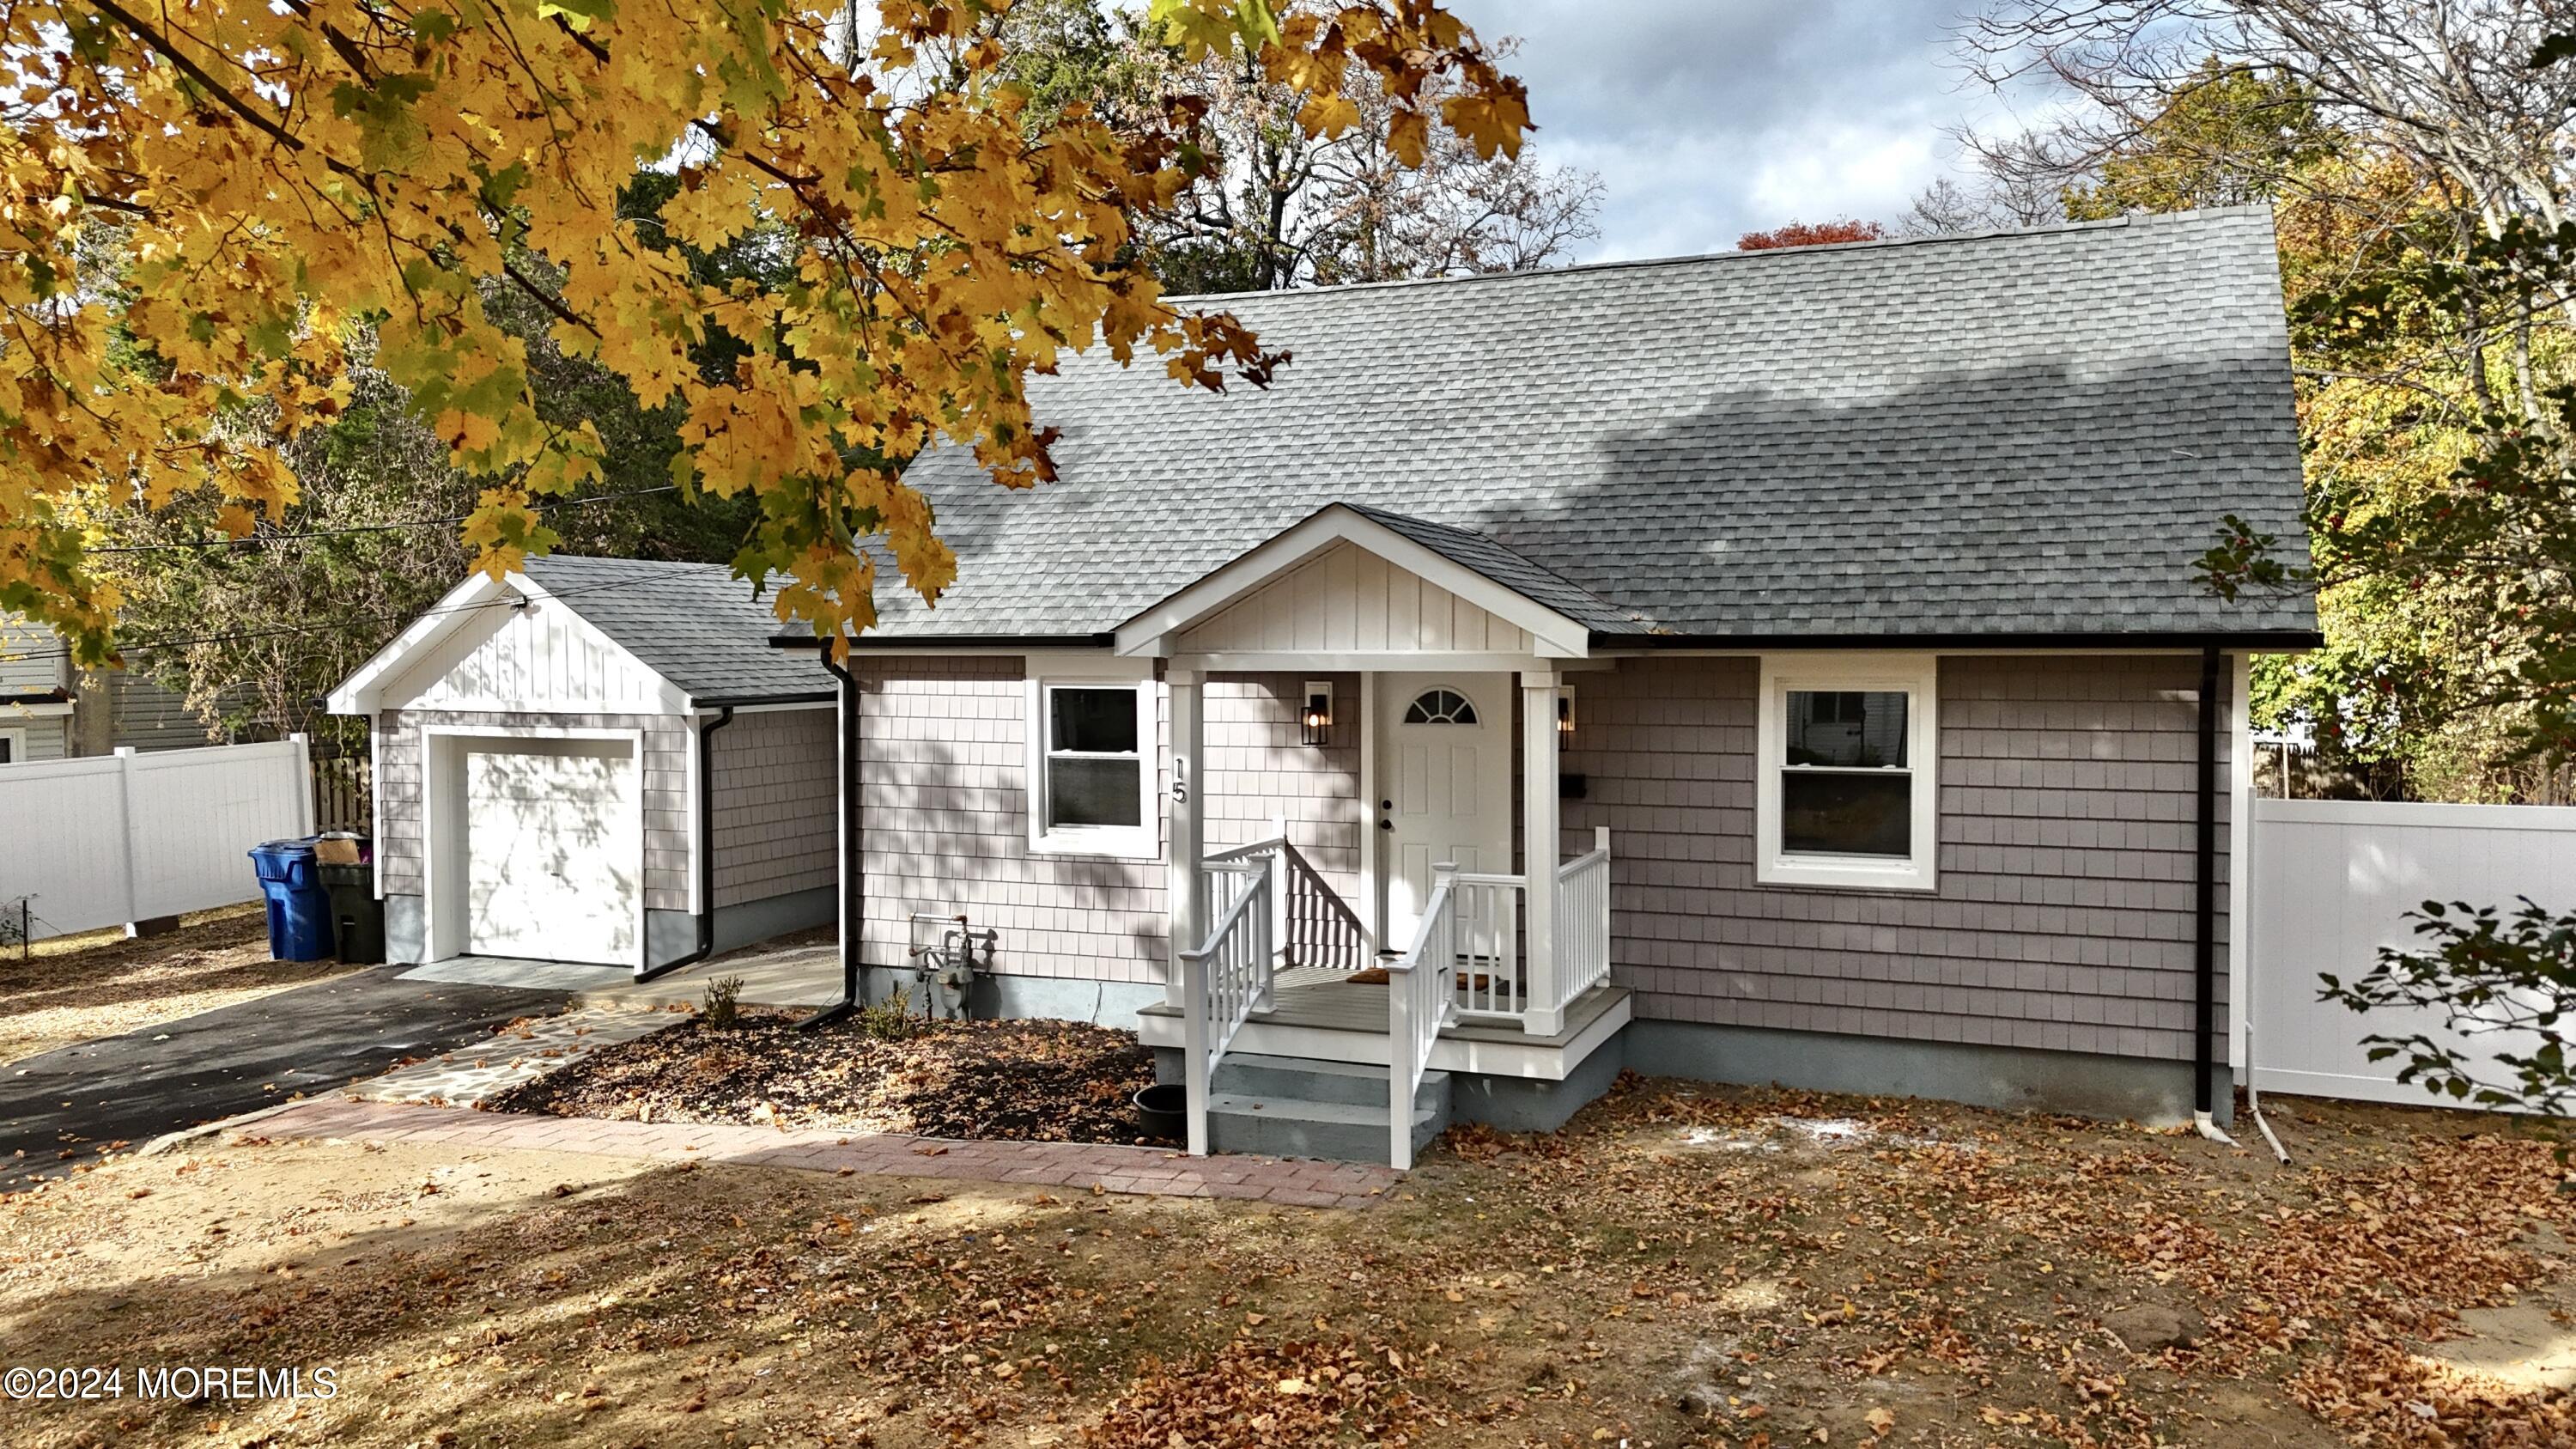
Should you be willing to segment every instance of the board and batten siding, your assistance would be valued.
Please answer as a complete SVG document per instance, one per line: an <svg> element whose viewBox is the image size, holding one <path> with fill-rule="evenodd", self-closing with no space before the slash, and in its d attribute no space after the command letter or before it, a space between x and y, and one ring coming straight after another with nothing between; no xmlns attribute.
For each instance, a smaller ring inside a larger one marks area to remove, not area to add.
<svg viewBox="0 0 2576 1449"><path fill-rule="evenodd" d="M666 684L563 603L540 600L525 607L478 607L461 630L384 685L384 697L412 709L480 712L649 713L675 709Z"/></svg>
<svg viewBox="0 0 2576 1449"><path fill-rule="evenodd" d="M1530 654L1534 645L1525 630L1353 544L1341 542L1184 632L1178 645L1181 653L1271 650L1397 652L1453 650Z"/></svg>
<svg viewBox="0 0 2576 1449"><path fill-rule="evenodd" d="M833 885L837 876L837 808L836 710L829 708L741 713L714 734L710 743L715 904L722 907Z"/></svg>
<svg viewBox="0 0 2576 1449"><path fill-rule="evenodd" d="M1155 984L1163 980L1168 922L1162 862L1039 854L1028 849L1027 715L1024 660L998 658L861 659L852 666L861 688L866 964L885 968L907 967L911 914L965 915L1001 933L993 969L1007 975ZM1210 849L1259 838L1274 816L1284 816L1299 849L1347 891L1357 868L1357 677L1336 675L1336 743L1320 750L1298 744L1304 675L1212 675L1204 688L1204 798ZM1168 694L1155 729L1168 785Z"/></svg>
<svg viewBox="0 0 2576 1449"><path fill-rule="evenodd" d="M653 910L689 910L690 804L688 777L693 761L691 734L682 716L633 714L476 711L407 708L379 712L374 724L375 782L379 819L376 860L383 895L416 896L423 892L423 728L428 725L488 729L502 735L512 730L625 729L643 730L646 845L645 906Z"/></svg>
<svg viewBox="0 0 2576 1449"><path fill-rule="evenodd" d="M1938 889L1923 893L1764 886L1754 881L1754 759L1759 667L1754 659L1625 660L1615 672L1578 674L1578 726L1561 768L1586 777L1586 799L1563 802L1563 859L1588 848L1595 825L1612 830L1614 980L1635 990L1639 1018L2180 1060L2191 1056L2194 976L2195 657L1956 657L1941 661ZM2225 961L2225 792L2219 832L2221 970Z"/></svg>

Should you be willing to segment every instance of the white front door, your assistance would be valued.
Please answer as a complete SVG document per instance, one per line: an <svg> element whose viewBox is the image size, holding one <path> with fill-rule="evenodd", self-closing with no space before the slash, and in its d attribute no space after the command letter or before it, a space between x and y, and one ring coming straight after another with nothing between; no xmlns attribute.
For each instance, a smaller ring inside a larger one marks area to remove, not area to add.
<svg viewBox="0 0 2576 1449"><path fill-rule="evenodd" d="M1388 673L1373 681L1382 766L1375 833L1379 842L1383 946L1399 952L1411 945L1431 890L1434 865L1451 861L1460 871L1508 873L1511 869L1510 766L1512 729L1512 677L1503 673Z"/></svg>
<svg viewBox="0 0 2576 1449"><path fill-rule="evenodd" d="M465 753L466 950L472 954L631 966L637 963L643 847L639 784L631 745L625 740L531 739L469 742Z"/></svg>

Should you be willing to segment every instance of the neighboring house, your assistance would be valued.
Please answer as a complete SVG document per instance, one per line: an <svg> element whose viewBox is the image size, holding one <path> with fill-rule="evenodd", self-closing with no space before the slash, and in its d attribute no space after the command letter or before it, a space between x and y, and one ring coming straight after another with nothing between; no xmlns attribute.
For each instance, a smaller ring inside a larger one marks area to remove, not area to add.
<svg viewBox="0 0 2576 1449"><path fill-rule="evenodd" d="M73 670L64 646L50 631L9 613L0 613L0 765L65 758L72 754Z"/></svg>
<svg viewBox="0 0 2576 1449"><path fill-rule="evenodd" d="M14 615L0 614L0 764L103 755L122 747L146 751L207 746L211 738L178 693L145 676L128 671L85 672L75 667L62 640L49 630Z"/></svg>
<svg viewBox="0 0 2576 1449"><path fill-rule="evenodd" d="M980 1009L1121 1021L1163 1050L1216 1144L1345 1152L1407 1100L1426 1129L1448 1115L1552 1126L1627 1066L1651 1072L2157 1116L2224 1109L2232 1051L2225 968L2240 946L2248 658L2318 642L2310 600L2220 604L2191 572L2227 513L2298 544L2301 470L2269 216L2251 208L1955 239L1805 249L1227 299L1290 362L1274 388L1208 396L1089 355L1031 383L1063 480L1028 494L991 487L961 450L917 461L961 576L935 610L892 591L837 687L811 655L763 654L769 614L719 569L557 557L502 585L475 580L332 698L375 719L386 903L409 953L551 954L659 965L697 911L726 939L821 914L839 827L845 953L880 986L905 982L919 917L964 916L1000 931ZM641 913L569 926L575 896ZM1349 978L1402 952L1389 987Z"/></svg>

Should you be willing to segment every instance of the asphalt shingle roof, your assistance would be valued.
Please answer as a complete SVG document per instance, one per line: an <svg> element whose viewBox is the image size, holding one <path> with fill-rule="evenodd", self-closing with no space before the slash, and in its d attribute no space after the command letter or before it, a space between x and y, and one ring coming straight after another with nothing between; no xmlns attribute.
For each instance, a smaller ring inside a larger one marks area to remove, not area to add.
<svg viewBox="0 0 2576 1449"><path fill-rule="evenodd" d="M2316 627L2309 599L2224 604L2201 593L2189 568L2230 512L2300 548L2301 473L2269 214L2241 208L1992 235L1575 268L1505 277L1275 293L1224 300L1272 346L1295 354L1270 390L1186 391L1148 361L1126 370L1099 353L1066 357L1060 376L1031 380L1039 421L1058 428L1059 482L1026 492L992 486L962 448L936 451L913 466L961 560L959 583L931 610L895 585L882 589L883 634L908 638L1100 634L1332 501L1399 515L1469 566L1590 597L1611 615L1682 635L1760 638L2305 634Z"/></svg>
<svg viewBox="0 0 2576 1449"><path fill-rule="evenodd" d="M766 642L779 629L775 613L724 565L550 555L529 558L525 572L542 588L698 702L741 702L830 697L832 683L811 652L779 650Z"/></svg>
<svg viewBox="0 0 2576 1449"><path fill-rule="evenodd" d="M1353 511L1466 568L1472 570L1596 632L1640 634L1656 633L1652 621L1590 592L1553 571L1479 533L1373 507L1350 505Z"/></svg>

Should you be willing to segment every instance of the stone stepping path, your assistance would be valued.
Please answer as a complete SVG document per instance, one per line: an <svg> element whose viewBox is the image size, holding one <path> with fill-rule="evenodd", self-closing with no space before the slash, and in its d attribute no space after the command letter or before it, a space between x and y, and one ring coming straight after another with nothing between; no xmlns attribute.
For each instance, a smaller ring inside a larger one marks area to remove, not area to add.
<svg viewBox="0 0 2576 1449"><path fill-rule="evenodd" d="M488 1039L350 1086L348 1096L372 1101L470 1107L518 1085L567 1066L600 1049L639 1038L688 1020L681 1014L602 1006L579 1008L555 1016L528 1020L498 1032Z"/></svg>

